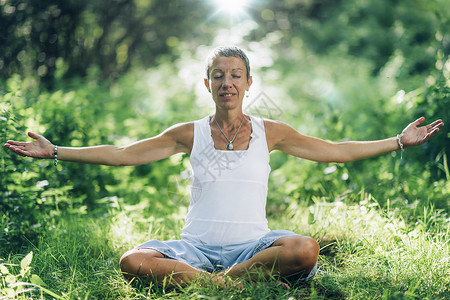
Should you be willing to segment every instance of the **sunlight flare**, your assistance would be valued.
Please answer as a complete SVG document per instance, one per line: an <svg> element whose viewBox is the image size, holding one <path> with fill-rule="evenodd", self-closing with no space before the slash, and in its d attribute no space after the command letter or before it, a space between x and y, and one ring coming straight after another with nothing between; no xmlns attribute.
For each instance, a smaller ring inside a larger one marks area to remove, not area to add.
<svg viewBox="0 0 450 300"><path fill-rule="evenodd" d="M218 8L215 14L220 13L225 13L229 15L231 17L235 17L239 16L246 15L246 10L249 6L250 0L212 0L214 3Z"/></svg>

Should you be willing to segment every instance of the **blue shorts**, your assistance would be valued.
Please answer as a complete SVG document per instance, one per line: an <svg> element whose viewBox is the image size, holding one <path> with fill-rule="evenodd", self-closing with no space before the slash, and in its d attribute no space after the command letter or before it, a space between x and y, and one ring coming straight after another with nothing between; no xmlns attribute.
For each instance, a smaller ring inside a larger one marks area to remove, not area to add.
<svg viewBox="0 0 450 300"><path fill-rule="evenodd" d="M285 230L273 230L258 240L239 244L223 245L213 245L195 244L182 240L171 240L167 241L151 240L144 243L135 248L149 248L158 251L167 258L178 260L186 263L194 267L211 272L220 271L248 260L253 257L256 253L269 247L278 239L282 237L296 235L296 233ZM316 267L315 269L303 278L308 279L314 275Z"/></svg>

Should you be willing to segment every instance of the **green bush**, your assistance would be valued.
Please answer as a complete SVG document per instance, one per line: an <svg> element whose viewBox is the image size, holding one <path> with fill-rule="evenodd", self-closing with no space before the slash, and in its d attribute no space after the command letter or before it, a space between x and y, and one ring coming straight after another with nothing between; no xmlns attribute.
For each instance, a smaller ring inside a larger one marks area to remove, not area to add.
<svg viewBox="0 0 450 300"><path fill-rule="evenodd" d="M26 240L34 240L44 227L49 211L54 209L54 198L51 192L45 196L48 191L48 180L41 176L42 170L47 163L42 161L34 162L30 159L23 158L14 154L9 150L3 147L0 151L0 211L1 215L0 230L0 241L2 245L0 253L5 254L12 248L19 252ZM23 100L24 96L20 90L1 94L0 121L0 137L2 146L9 139L21 140L25 138L25 120L32 117L31 111L17 105ZM42 201L43 197L47 197L48 201Z"/></svg>
<svg viewBox="0 0 450 300"><path fill-rule="evenodd" d="M131 73L111 85L97 80L95 71L85 81L74 81L65 89L36 92L37 87L16 76L3 83L4 92L1 96L1 139L2 145L8 140L32 140L26 136L26 131L33 131L44 136L59 146L86 146L104 144L123 145L159 134L170 125L202 116L200 111L191 104L195 101L193 93L176 80L171 83L181 88L172 90L163 79L175 71L174 66L166 65L145 75L141 72ZM96 210L105 214L112 205L132 205L145 201L149 210L162 209L169 215L178 210L180 205L187 206L188 202L185 187L188 182L179 175L187 168L185 156L177 156L150 164L134 167L112 167L62 162L55 167L52 160L35 160L18 156L3 146L0 152L1 166L0 209L2 216L0 239L5 241L0 252L20 251L18 246L34 243L39 233L54 225L54 221L64 213L81 214ZM162 88L164 84L167 92L150 94L145 82L138 82L142 76L149 76Z"/></svg>

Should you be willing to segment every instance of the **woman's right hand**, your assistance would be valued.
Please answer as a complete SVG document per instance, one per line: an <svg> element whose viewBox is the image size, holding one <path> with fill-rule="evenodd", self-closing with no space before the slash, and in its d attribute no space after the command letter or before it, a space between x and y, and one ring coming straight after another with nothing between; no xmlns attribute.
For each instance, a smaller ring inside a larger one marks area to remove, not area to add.
<svg viewBox="0 0 450 300"><path fill-rule="evenodd" d="M48 159L53 158L54 145L44 137L40 135L36 134L32 132L28 132L28 136L35 140L31 142L21 142L8 140L4 146L12 150L16 153L22 156L27 156L37 158L43 158Z"/></svg>
<svg viewBox="0 0 450 300"><path fill-rule="evenodd" d="M81 147L58 147L58 160L99 165L120 166L125 166L140 165L166 158L177 153L190 153L193 142L194 122L187 122L189 123L176 124L157 136L139 141L126 146L104 145ZM52 159L55 146L43 136L36 134L32 132L28 132L28 136L35 140L30 142L7 141L5 146L20 155L38 158Z"/></svg>

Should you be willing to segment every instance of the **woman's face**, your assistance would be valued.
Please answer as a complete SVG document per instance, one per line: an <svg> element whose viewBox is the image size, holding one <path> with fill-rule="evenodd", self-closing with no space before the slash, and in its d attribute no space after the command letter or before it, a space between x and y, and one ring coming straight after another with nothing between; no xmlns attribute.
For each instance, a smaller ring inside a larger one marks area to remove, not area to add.
<svg viewBox="0 0 450 300"><path fill-rule="evenodd" d="M205 85L210 92L217 107L224 109L233 109L238 107L242 107L242 101L246 90L248 90L252 83L251 75L247 81L247 77L246 66L242 59L238 57L228 57L218 56L214 58L209 70L210 80L205 79Z"/></svg>

